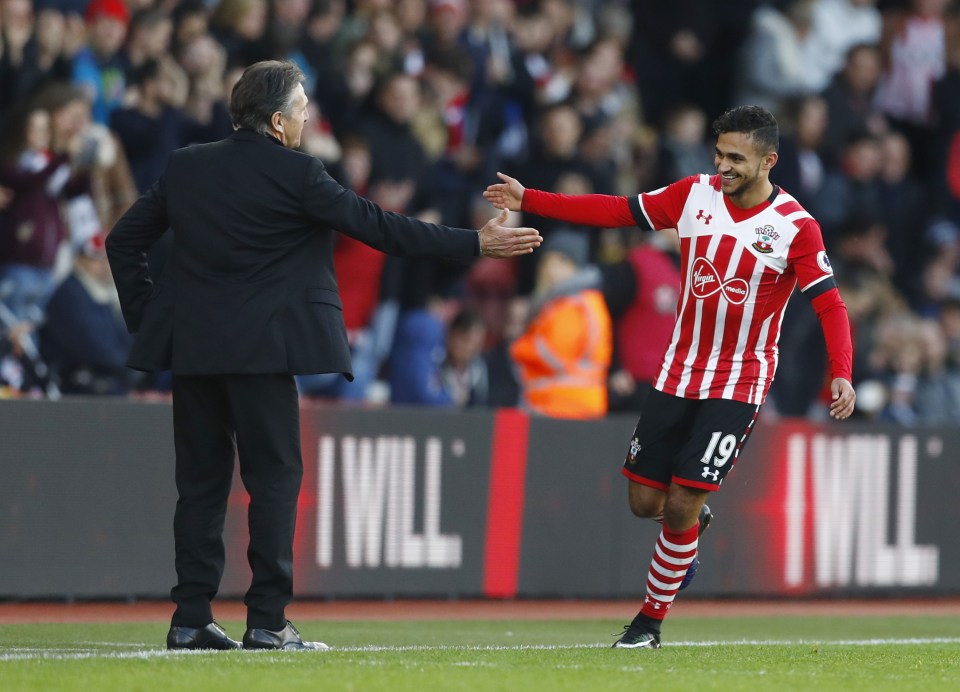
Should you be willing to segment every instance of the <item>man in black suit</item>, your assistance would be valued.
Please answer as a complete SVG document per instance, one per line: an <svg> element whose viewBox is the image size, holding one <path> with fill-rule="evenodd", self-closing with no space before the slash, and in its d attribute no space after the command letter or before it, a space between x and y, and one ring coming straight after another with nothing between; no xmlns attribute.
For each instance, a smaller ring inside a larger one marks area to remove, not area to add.
<svg viewBox="0 0 960 692"><path fill-rule="evenodd" d="M350 356L332 258L335 232L344 233L384 252L401 256L506 257L529 253L541 242L536 229L503 227L503 214L476 231L439 226L385 211L334 182L318 159L296 151L307 114L302 72L290 62L267 61L249 66L233 90L230 110L236 131L226 140L174 151L164 174L116 224L105 243L127 326L135 335L128 366L145 371L172 369L176 481L179 497L174 518L177 582L170 595L176 606L166 644L172 649L241 648L213 620L211 602L218 590L224 566L223 524L236 453L249 498L249 559L253 580L246 594L247 629L241 646L259 649L322 649L326 645L303 641L284 613L292 597L293 535L302 471L296 374L340 372L351 379ZM150 277L145 253L169 227L173 233L173 252L156 284Z"/></svg>

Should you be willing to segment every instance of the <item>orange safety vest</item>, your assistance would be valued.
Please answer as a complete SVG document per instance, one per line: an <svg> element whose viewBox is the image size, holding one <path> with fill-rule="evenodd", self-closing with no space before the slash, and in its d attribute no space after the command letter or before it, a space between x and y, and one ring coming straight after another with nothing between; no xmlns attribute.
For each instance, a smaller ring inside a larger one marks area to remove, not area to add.
<svg viewBox="0 0 960 692"><path fill-rule="evenodd" d="M602 417L608 411L607 377L612 355L612 326L609 312L601 292L594 288L549 300L531 321L526 330L511 346L511 355L518 366L524 403L535 412L551 417L582 419Z"/></svg>

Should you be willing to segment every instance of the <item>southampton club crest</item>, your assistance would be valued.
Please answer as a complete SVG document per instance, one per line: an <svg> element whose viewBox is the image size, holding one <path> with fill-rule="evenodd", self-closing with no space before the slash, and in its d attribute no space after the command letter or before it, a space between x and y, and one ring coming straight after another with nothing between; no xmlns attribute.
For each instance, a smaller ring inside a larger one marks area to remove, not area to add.
<svg viewBox="0 0 960 692"><path fill-rule="evenodd" d="M756 228L755 232L759 239L751 246L757 251L764 254L772 253L773 249L772 242L780 239L780 236L774 229L772 225L764 225L766 226Z"/></svg>

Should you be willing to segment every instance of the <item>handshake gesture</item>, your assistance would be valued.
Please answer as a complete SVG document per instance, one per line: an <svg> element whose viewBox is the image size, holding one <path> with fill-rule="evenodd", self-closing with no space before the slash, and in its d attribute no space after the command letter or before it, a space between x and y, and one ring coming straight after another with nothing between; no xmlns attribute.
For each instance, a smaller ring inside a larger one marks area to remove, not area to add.
<svg viewBox="0 0 960 692"><path fill-rule="evenodd" d="M502 211L499 215L486 223L479 231L481 256L504 258L530 253L541 244L542 238L536 229L523 227L513 228L504 226L510 211L519 211L524 189L517 180L498 172L498 177L505 182L489 186L482 196Z"/></svg>

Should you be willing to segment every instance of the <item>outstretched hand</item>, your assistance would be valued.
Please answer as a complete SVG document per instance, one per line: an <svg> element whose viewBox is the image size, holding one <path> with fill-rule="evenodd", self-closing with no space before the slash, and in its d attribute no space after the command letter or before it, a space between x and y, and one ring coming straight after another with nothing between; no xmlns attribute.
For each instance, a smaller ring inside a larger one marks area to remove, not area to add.
<svg viewBox="0 0 960 692"><path fill-rule="evenodd" d="M525 188L519 181L498 171L497 176L503 182L496 184L489 185L483 193L483 197L495 207L499 209L507 209L511 211L520 211Z"/></svg>
<svg viewBox="0 0 960 692"><path fill-rule="evenodd" d="M843 420L849 417L852 413L855 407L856 393L851 383L847 380L843 378L834 378L831 384L832 401L830 405L830 415L837 420Z"/></svg>
<svg viewBox="0 0 960 692"><path fill-rule="evenodd" d="M530 253L541 244L542 239L537 229L521 227L517 228L504 226L510 213L504 208L499 215L486 223L479 231L480 252L482 256L497 258L506 258Z"/></svg>

